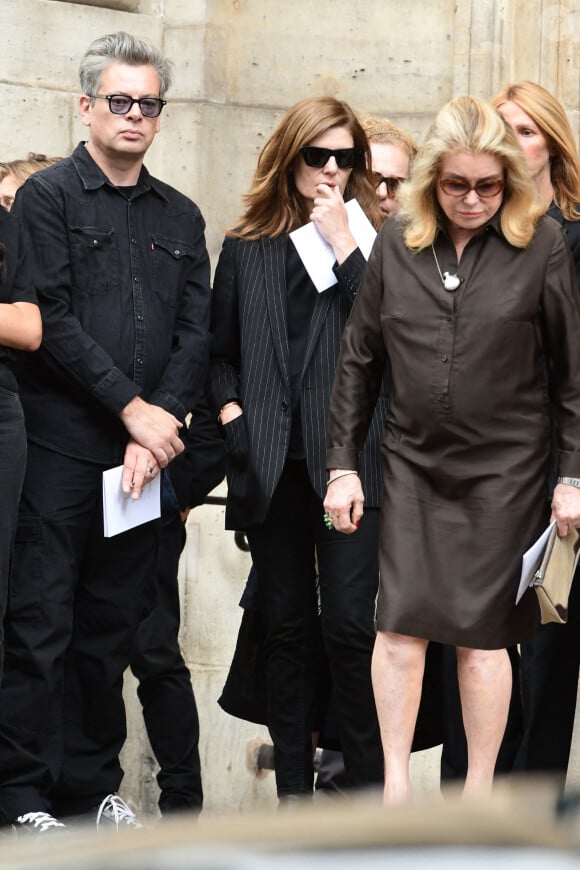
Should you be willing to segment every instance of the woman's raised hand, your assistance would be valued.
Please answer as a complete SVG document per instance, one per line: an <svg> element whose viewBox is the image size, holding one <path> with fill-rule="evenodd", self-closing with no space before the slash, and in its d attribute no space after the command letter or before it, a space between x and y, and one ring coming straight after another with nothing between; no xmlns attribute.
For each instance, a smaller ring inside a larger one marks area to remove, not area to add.
<svg viewBox="0 0 580 870"><path fill-rule="evenodd" d="M333 249L337 262L341 263L357 248L357 244L349 229L348 216L342 195L338 187L327 184L319 184L316 189L317 195L314 200L314 206L310 217L323 237Z"/></svg>

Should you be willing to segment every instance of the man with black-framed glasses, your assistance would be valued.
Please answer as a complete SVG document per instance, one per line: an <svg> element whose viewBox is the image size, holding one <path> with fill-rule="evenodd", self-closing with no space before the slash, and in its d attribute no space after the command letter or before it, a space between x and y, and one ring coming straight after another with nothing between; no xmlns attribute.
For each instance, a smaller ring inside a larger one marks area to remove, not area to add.
<svg viewBox="0 0 580 870"><path fill-rule="evenodd" d="M137 627L153 601L159 521L147 523L108 539L103 536L102 472L123 464L123 491L133 500L183 449L180 433L185 416L201 398L207 365L210 286L203 218L195 203L147 173L143 159L160 127L160 115L171 76L170 63L149 43L122 32L95 39L81 61L80 116L90 135L67 159L28 180L17 195L14 209L27 235L30 264L44 322L44 341L39 352L20 365L20 384L28 432L28 467L23 491L12 579L13 594L7 621L7 668L0 695L0 819L22 833L58 832L66 827L59 819L93 813L100 823L139 826L133 814L116 793L122 778L118 755L125 737L121 679L132 653Z"/></svg>

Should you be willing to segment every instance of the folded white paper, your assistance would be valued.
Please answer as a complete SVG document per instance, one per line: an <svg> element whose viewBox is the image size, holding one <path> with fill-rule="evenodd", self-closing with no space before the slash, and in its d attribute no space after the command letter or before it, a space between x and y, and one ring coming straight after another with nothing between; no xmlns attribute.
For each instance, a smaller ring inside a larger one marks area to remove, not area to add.
<svg viewBox="0 0 580 870"><path fill-rule="evenodd" d="M539 567L551 531L556 522L554 520L540 536L537 540L524 554L522 558L522 567L520 581L516 598L516 604L518 604L524 593L531 583L535 573Z"/></svg>
<svg viewBox="0 0 580 870"><path fill-rule="evenodd" d="M319 293L335 285L337 281L332 268L336 259L332 248L321 235L314 222L310 222L289 234L309 275ZM346 208L348 215L349 228L364 257L368 258L377 234L375 230L356 199L346 202Z"/></svg>
<svg viewBox="0 0 580 870"><path fill-rule="evenodd" d="M144 485L139 500L132 499L130 494L126 495L122 490L122 484L123 466L122 465L103 472L103 502L104 536L111 537L139 525L160 517L161 513L161 475L159 474L150 482Z"/></svg>

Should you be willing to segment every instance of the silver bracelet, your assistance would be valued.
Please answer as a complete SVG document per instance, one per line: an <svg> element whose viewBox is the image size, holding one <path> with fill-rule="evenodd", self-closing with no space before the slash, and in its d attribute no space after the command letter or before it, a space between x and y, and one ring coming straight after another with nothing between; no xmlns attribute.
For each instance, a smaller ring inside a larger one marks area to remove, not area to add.
<svg viewBox="0 0 580 870"><path fill-rule="evenodd" d="M354 474L358 476L358 472L355 470L349 470L341 473L332 478L327 481L327 488L332 483L342 477Z"/></svg>
<svg viewBox="0 0 580 870"><path fill-rule="evenodd" d="M580 478L570 477L566 476L562 476L557 478L557 483L566 485L571 486L576 488L580 488Z"/></svg>

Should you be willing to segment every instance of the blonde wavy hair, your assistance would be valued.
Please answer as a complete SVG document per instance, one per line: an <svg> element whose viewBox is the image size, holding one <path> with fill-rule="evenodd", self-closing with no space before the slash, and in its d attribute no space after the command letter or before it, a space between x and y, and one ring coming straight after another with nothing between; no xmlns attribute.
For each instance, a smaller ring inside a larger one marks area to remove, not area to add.
<svg viewBox="0 0 580 870"><path fill-rule="evenodd" d="M12 175L22 185L30 175L55 163L59 162L63 158L59 157L48 157L40 153L29 152L26 158L11 160L13 161L0 162L0 181L4 179L7 175Z"/></svg>
<svg viewBox="0 0 580 870"><path fill-rule="evenodd" d="M300 149L333 127L345 127L352 135L354 147L362 150L363 156L355 164L349 176L344 195L345 200L356 198L376 229L383 221L378 205L370 169L371 159L367 137L355 113L348 104L331 97L309 97L292 106L280 121L262 150L249 192L244 196L245 210L235 229L228 230L227 234L234 237L254 240L263 237L274 238L297 228L309 220L308 210L294 182L294 171L297 161L302 159Z"/></svg>
<svg viewBox="0 0 580 870"><path fill-rule="evenodd" d="M408 156L411 162L417 154L418 147L413 138L402 129L388 119L380 119L374 116L369 116L361 117L361 123L364 130L370 143L393 145L397 146L403 150Z"/></svg>
<svg viewBox="0 0 580 870"><path fill-rule="evenodd" d="M470 96L460 96L449 102L440 110L423 143L413 164L410 180L400 188L401 211L399 217L405 224L404 236L407 246L412 250L420 250L431 245L446 219L438 202L436 188L441 166L445 158L454 151L461 150L492 155L501 162L505 175L505 186L500 215L501 230L508 242L516 247L525 247L532 240L537 222L544 210L535 203L535 188L514 134L495 109L478 99Z"/></svg>
<svg viewBox="0 0 580 870"><path fill-rule="evenodd" d="M513 102L530 117L546 138L548 150L550 154L550 173L555 202L565 219L572 221L580 220L580 159L571 126L563 106L552 94L539 84L529 81L507 85L491 99L491 104L499 111L505 102Z"/></svg>

